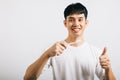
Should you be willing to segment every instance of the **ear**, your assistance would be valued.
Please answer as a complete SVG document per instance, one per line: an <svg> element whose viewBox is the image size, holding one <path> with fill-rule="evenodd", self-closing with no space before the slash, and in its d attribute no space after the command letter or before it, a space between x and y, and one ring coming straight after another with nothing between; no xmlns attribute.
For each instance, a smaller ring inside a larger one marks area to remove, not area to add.
<svg viewBox="0 0 120 80"><path fill-rule="evenodd" d="M85 25L86 23L86 27L87 27L89 22L86 18Z"/></svg>
<svg viewBox="0 0 120 80"><path fill-rule="evenodd" d="M63 22L65 27L67 27L66 24L66 18Z"/></svg>

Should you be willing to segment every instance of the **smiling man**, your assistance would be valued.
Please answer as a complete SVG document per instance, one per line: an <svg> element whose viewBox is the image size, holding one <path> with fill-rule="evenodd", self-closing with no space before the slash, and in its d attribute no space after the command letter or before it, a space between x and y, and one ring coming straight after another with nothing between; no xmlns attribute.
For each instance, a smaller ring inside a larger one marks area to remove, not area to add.
<svg viewBox="0 0 120 80"><path fill-rule="evenodd" d="M75 4L71 4L66 7L64 13L65 21L64 19L64 24L68 31L68 35L64 41L57 42L43 53L41 57L28 67L28 68L24 77L24 80L36 80L40 75L43 70L43 69L48 62L51 67L53 72L53 80L94 80L95 74L101 80L115 80L114 73L113 75L112 69L110 64L110 60L108 56L107 55L107 50L105 47L103 51L96 47L92 45L91 45L84 40L84 36L83 35L86 28L88 24L88 22L87 18L88 12L85 6L84 6L80 3L73 3Z"/></svg>

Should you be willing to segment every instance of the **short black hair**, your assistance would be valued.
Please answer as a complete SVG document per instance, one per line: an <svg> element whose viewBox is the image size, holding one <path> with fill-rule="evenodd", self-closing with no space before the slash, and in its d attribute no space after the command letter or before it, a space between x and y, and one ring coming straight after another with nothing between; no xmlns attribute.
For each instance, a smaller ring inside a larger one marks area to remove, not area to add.
<svg viewBox="0 0 120 80"><path fill-rule="evenodd" d="M87 19L88 11L85 6L80 3L73 3L69 5L65 8L64 13L64 18L66 19L67 16L74 14L84 14L86 19Z"/></svg>

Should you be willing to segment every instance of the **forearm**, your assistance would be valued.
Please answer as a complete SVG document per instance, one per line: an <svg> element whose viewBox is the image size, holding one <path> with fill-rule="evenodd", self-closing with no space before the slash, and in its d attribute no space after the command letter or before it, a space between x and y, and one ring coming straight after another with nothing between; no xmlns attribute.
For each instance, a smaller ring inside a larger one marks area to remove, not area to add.
<svg viewBox="0 0 120 80"><path fill-rule="evenodd" d="M107 69L105 71L105 79L103 80L116 80L111 68Z"/></svg>
<svg viewBox="0 0 120 80"><path fill-rule="evenodd" d="M45 52L41 57L27 68L26 73L24 77L24 80L36 80L37 78L41 73L45 64L46 64L49 58L49 55L48 57L47 52Z"/></svg>

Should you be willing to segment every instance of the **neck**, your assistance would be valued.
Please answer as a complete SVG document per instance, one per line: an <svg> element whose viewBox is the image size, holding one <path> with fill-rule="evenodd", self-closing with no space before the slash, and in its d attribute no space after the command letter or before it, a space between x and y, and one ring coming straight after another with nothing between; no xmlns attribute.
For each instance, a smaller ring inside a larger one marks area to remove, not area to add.
<svg viewBox="0 0 120 80"><path fill-rule="evenodd" d="M83 37L71 37L69 36L64 40L68 43L76 42L73 44L71 45L73 46L80 46L84 41Z"/></svg>

